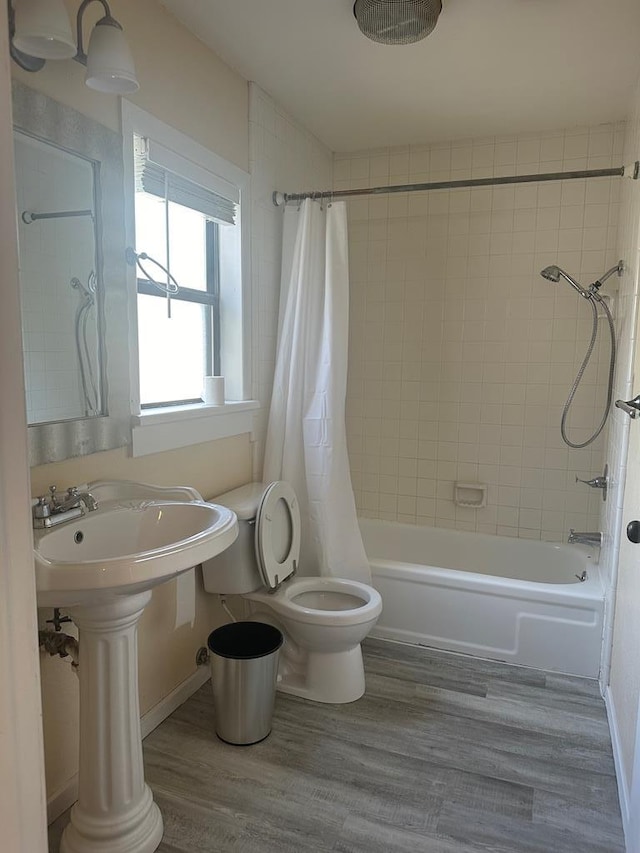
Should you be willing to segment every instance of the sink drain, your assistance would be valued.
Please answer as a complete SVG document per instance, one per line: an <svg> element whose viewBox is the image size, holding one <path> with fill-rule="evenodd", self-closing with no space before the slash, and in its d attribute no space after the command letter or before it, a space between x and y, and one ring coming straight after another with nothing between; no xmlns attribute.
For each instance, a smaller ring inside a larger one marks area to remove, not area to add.
<svg viewBox="0 0 640 853"><path fill-rule="evenodd" d="M75 543L78 544L82 543L84 539L84 535L82 531L78 530L79 531L76 531L73 538Z"/></svg>

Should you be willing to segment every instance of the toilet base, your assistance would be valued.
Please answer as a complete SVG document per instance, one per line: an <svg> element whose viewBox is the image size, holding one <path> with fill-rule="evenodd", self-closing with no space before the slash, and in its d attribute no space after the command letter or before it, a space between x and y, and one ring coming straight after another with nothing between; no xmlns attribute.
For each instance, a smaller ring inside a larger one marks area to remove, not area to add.
<svg viewBox="0 0 640 853"><path fill-rule="evenodd" d="M346 651L325 653L314 651L308 651L303 667L282 667L282 674L278 676L277 690L313 701L329 704L344 704L356 701L365 693L365 678L361 646L359 645Z"/></svg>

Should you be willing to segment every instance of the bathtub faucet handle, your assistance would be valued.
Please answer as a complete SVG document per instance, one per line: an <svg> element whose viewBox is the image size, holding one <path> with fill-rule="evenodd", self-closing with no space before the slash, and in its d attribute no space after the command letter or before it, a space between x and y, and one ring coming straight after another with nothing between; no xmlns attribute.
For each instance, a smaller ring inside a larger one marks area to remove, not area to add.
<svg viewBox="0 0 640 853"><path fill-rule="evenodd" d="M603 496L603 500L606 501L608 485L609 484L608 469L608 465L605 465L603 475L588 479L579 478L576 474L575 481L577 483L583 483L591 487L591 488L602 489Z"/></svg>

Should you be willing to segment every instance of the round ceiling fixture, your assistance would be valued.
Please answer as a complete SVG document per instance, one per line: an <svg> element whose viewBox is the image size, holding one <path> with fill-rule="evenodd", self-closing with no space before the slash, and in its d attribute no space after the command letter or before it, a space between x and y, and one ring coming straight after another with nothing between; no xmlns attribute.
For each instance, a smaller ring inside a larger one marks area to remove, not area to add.
<svg viewBox="0 0 640 853"><path fill-rule="evenodd" d="M442 8L442 0L355 0L353 11L360 29L365 36L376 42L384 44L409 44L422 40L432 32L435 27Z"/></svg>

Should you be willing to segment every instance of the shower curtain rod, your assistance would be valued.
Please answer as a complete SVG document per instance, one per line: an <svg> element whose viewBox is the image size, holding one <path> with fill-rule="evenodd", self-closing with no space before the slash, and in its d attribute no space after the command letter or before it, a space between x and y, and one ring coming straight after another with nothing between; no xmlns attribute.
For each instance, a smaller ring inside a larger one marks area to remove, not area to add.
<svg viewBox="0 0 640 853"><path fill-rule="evenodd" d="M625 175L637 180L640 175L640 160L628 166L622 166L614 168L585 170L498 177L482 178L374 187L349 190L291 193L273 192L272 199L275 206L279 207L290 201L301 201L307 198L316 199L335 199L349 197L427 191L431 190L482 187L526 183L604 177L621 177Z"/></svg>
<svg viewBox="0 0 640 853"><path fill-rule="evenodd" d="M43 220L61 218L68 218L89 216L93 218L93 210L87 209L77 210L59 211L38 213L29 211L24 211L21 216L22 220L25 224L30 224L38 220Z"/></svg>

